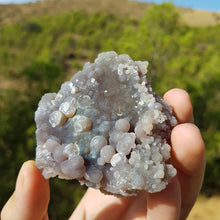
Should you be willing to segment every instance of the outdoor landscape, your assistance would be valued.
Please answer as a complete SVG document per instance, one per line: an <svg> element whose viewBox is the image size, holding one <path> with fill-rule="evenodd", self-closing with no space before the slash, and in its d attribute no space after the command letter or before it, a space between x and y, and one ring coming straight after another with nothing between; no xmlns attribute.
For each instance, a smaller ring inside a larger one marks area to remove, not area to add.
<svg viewBox="0 0 220 220"><path fill-rule="evenodd" d="M85 62L93 62L99 52L114 50L119 54L124 53L129 54L133 60L149 60L149 70L147 75L155 91L161 96L168 90L175 87L182 88L188 91L191 97L194 109L195 124L200 128L206 144L206 150L207 164L205 177L201 195L189 218L190 219L218 219L220 202L220 83L220 14L181 8L176 8L170 3L157 5L120 0L115 1L107 0L48 0L24 5L0 5L0 209L13 191L17 174L22 163L35 157L35 129L34 114L40 97L47 92L57 92L62 82L70 79L72 75L82 68ZM61 180L54 178L51 182L51 202L49 208L50 219L67 219L86 190L76 182Z"/></svg>

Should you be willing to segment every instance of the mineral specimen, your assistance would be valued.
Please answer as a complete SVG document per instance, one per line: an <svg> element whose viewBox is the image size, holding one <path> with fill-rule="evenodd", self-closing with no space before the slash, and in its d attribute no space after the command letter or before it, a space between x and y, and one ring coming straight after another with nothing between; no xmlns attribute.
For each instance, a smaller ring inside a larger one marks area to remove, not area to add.
<svg viewBox="0 0 220 220"><path fill-rule="evenodd" d="M44 178L57 177L67 179L78 179L80 183L100 190L105 193L120 196L127 196L136 195L143 190L151 193L163 190L170 181L172 177L176 175L176 169L166 162L170 157L171 148L169 142L171 130L177 123L170 106L153 91L145 75L147 71L148 62L134 61L127 55L118 55L114 52L100 53L94 63L85 63L83 70L74 75L71 80L63 83L58 93L48 93L42 97L35 115L35 120L37 125L36 136L37 141L36 156L36 166L41 170Z"/></svg>

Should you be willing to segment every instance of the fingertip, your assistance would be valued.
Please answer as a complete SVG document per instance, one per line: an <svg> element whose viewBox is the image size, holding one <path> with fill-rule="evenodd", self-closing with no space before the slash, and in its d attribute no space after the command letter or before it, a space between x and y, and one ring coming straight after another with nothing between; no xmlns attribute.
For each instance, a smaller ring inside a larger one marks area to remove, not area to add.
<svg viewBox="0 0 220 220"><path fill-rule="evenodd" d="M190 175L195 175L199 173L200 176L200 173L204 171L205 165L205 145L199 129L198 128L198 127L193 124L189 123L184 123L186 124L181 124L176 126L172 131L171 136L172 152L176 162L178 163L178 165L183 172Z"/></svg>
<svg viewBox="0 0 220 220"><path fill-rule="evenodd" d="M192 124L193 120L193 109L190 97L188 93L184 90L182 89L177 88L170 90L164 94L164 100L168 101L169 103L173 108L173 110L177 119L179 123L191 122Z"/></svg>
<svg viewBox="0 0 220 220"><path fill-rule="evenodd" d="M25 179L29 179L29 182L32 182L31 186L34 188L38 189L40 185L40 188L44 187L48 189L49 187L49 180L44 178L41 173L41 172L35 165L35 161L30 160L26 162L25 162L22 167L23 175Z"/></svg>
<svg viewBox="0 0 220 220"><path fill-rule="evenodd" d="M45 179L42 175L39 169L36 168L35 163L34 161L27 161L22 165L23 176L25 180L24 186L25 190L23 192L25 195L27 199L27 203L29 204L29 210L30 214L33 213L37 213L36 218L37 219L38 214L47 212L47 208L49 203L50 197L49 180Z"/></svg>
<svg viewBox="0 0 220 220"><path fill-rule="evenodd" d="M17 180L16 184L16 188L15 193L20 192L24 189L29 192L33 194L38 194L38 191L45 191L45 196L48 197L49 195L49 181L44 178L41 173L39 169L36 168L35 163L34 161L30 160L25 162L24 162L20 170Z"/></svg>
<svg viewBox="0 0 220 220"><path fill-rule="evenodd" d="M49 184L48 180L44 179L39 170L35 166L35 161L26 161L22 166L19 173L17 178L15 190L13 194L8 201L3 209L2 219L4 220L11 219L26 220L30 219L34 220L41 219L46 216L50 195L49 188Z"/></svg>

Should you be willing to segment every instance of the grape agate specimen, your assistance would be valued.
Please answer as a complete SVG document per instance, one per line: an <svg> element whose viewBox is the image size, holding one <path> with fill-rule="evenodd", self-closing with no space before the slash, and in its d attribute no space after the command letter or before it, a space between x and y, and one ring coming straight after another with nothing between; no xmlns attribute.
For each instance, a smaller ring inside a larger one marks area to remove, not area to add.
<svg viewBox="0 0 220 220"><path fill-rule="evenodd" d="M171 130L177 123L170 106L153 91L145 75L147 71L148 62L134 61L127 55L118 55L114 52L100 53L94 63L85 63L83 70L74 75L71 80L63 83L58 93L48 93L42 97L35 115L35 120L37 125L36 136L37 141L36 156L36 166L41 170L44 178L57 177L67 179L78 179L80 183L100 190L105 193L120 196L127 196L136 195L143 190L152 193L162 191L176 174L176 169L166 162L170 157L171 146L169 144Z"/></svg>

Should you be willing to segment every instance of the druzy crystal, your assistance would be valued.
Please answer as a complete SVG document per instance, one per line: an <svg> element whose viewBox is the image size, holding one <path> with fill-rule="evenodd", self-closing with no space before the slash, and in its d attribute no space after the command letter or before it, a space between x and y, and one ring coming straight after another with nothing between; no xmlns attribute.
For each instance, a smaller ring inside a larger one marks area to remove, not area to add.
<svg viewBox="0 0 220 220"><path fill-rule="evenodd" d="M163 190L170 181L172 177L176 175L176 169L166 161L170 158L171 147L169 143L171 130L177 123L170 106L153 91L146 77L148 62L134 61L127 55L118 55L114 52L106 52L98 55L94 63L85 63L83 70L74 75L71 80L63 83L58 93L48 93L42 97L35 115L35 120L37 125L36 136L37 141L36 156L36 166L41 170L44 178L57 177L67 179L78 179L80 183L100 190L105 193L121 196L137 195L140 191L146 191L151 193Z"/></svg>

